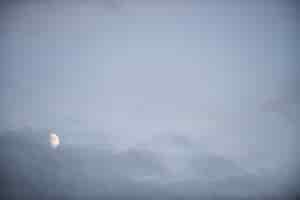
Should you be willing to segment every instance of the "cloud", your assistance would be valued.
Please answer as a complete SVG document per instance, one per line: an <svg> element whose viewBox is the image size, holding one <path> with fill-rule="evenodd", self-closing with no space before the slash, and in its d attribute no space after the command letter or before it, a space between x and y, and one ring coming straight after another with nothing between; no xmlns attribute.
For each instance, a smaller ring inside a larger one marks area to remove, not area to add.
<svg viewBox="0 0 300 200"><path fill-rule="evenodd" d="M1 158L1 184L6 185L7 190L2 190L0 195L8 195L21 194L29 199L35 197L46 199L55 196L61 196L73 198L85 196L105 196L109 195L130 196L138 194L142 197L157 195L162 197L172 191L177 191L170 194L188 196L192 194L197 196L208 195L214 192L222 195L229 194L233 196L250 194L257 195L261 192L261 178L247 173L232 161L222 157L193 148L186 148L181 155L175 153L176 162L171 162L172 155L168 154L163 155L162 151L152 151L142 148L133 148L116 153L108 149L99 149L94 146L87 148L82 148L75 145L67 145L54 151L47 145L47 138L37 134L31 130L17 132L8 132L1 134L0 152ZM264 180L269 186L268 192L274 195L276 181ZM185 170L171 173L169 164L175 168L185 162ZM175 137L174 143L165 146L181 146L176 141L179 137Z"/></svg>

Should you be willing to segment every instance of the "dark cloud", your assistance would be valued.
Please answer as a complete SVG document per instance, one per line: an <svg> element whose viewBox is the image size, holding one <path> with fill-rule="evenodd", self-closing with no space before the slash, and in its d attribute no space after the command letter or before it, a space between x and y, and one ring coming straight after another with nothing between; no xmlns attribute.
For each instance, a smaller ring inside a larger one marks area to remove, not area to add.
<svg viewBox="0 0 300 200"><path fill-rule="evenodd" d="M62 198L79 199L83 197L99 198L104 197L119 198L138 196L145 198L151 198L156 197L163 198L170 195L174 197L178 196L195 197L218 195L223 197L227 195L234 197L249 195L257 196L270 194L279 196L283 194L275 192L278 187L277 183L265 180L264 181L268 186L263 186L260 177L254 176L248 173L233 162L222 157L202 152L193 152L194 154L189 161L190 169L194 171L194 175L192 179L184 179L166 183L160 180L168 180L171 175L165 165L166 163L158 153L149 151L144 149L131 149L117 153L107 149L105 150L87 146L83 148L75 145L62 145L54 150L48 146L46 136L42 135L38 136L37 132L30 130L24 130L22 131L6 132L1 134L0 154L2 167L0 172L1 180L1 197L6 197L10 199L17 199L21 197L29 199L41 199Z"/></svg>

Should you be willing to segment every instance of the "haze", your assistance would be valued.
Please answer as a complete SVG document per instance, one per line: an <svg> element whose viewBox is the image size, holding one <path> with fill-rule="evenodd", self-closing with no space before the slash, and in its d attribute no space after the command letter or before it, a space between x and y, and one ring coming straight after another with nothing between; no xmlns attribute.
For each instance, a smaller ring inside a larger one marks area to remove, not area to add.
<svg viewBox="0 0 300 200"><path fill-rule="evenodd" d="M53 1L45 2L31 1L4 3L1 9L0 49L1 55L0 83L1 107L0 122L2 134L9 137L10 132L30 140L47 134L47 129L53 129L61 138L60 151L81 152L88 158L89 153L97 155L95 149L109 149L108 157L121 163L117 170L129 175L133 179L158 186L162 184L172 184L165 189L172 192L178 185L199 178L207 184L196 166L207 165L211 169L224 162L196 161L203 154L231 161L235 167L233 171L257 177L276 177L278 184L295 184L299 160L296 134L299 127L299 93L297 89L299 71L297 65L297 4L290 1L224 1L130 1L91 1L83 2ZM157 156L158 161L166 171L149 175L143 172L131 176L127 164L127 157L116 158L112 155L135 151L142 154L146 151ZM83 174L89 176L98 170L83 166ZM221 164L217 170L221 177L229 174ZM101 165L100 161L93 160L91 166ZM276 187L285 192L286 188L281 185ZM270 110L263 108L273 102ZM30 127L30 133L23 127ZM198 189L191 189L182 195Z"/></svg>

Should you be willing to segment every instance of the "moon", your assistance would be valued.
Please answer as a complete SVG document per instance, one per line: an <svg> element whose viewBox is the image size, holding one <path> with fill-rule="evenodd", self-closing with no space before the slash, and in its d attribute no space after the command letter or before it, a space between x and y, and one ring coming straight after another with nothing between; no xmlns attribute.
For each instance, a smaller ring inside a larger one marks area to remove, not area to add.
<svg viewBox="0 0 300 200"><path fill-rule="evenodd" d="M60 140L57 134L53 133L54 132L49 132L49 142L51 147L55 149L59 146L60 142Z"/></svg>

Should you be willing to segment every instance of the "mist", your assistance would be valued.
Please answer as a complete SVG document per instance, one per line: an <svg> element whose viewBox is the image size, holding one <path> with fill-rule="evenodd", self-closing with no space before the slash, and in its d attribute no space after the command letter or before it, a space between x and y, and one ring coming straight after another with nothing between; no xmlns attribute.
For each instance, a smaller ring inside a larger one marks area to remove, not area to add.
<svg viewBox="0 0 300 200"><path fill-rule="evenodd" d="M245 198L258 197L287 198L298 193L299 148L297 144L299 125L299 86L297 19L298 4L293 1L246 1L242 2L196 1L111 1L70 2L66 1L16 1L1 3L0 36L0 103L1 171L3 196L19 199L23 195L33 199L51 197L76 199L89 198L171 198ZM60 138L60 144L57 149L52 149L48 142L48 129L54 130Z"/></svg>

